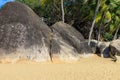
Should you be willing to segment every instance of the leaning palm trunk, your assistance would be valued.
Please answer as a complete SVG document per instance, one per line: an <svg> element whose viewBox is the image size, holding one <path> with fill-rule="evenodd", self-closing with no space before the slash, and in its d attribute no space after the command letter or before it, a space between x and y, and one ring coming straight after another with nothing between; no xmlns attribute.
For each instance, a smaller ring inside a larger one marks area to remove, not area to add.
<svg viewBox="0 0 120 80"><path fill-rule="evenodd" d="M101 0L97 0L97 4L94 17L90 31L89 36L88 46L89 44L90 46L91 37L95 23L95 20L99 9L100 3L99 5L100 1Z"/></svg>
<svg viewBox="0 0 120 80"><path fill-rule="evenodd" d="M105 14L108 9L108 7L104 13L103 11L102 17L100 21L100 23L98 35L98 43L99 43L101 36L101 30L103 25L103 21L105 17Z"/></svg>
<svg viewBox="0 0 120 80"><path fill-rule="evenodd" d="M120 24L119 24L114 36L114 40L117 39L117 34L120 28Z"/></svg>
<svg viewBox="0 0 120 80"><path fill-rule="evenodd" d="M64 22L65 21L64 18L65 13L64 12L64 7L63 0L61 0L61 4L62 14L62 21Z"/></svg>

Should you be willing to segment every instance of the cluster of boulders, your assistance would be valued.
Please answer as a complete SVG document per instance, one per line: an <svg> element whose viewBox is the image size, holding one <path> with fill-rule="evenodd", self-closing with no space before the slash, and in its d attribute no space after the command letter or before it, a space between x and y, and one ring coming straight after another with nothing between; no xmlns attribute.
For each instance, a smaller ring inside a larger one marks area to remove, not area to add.
<svg viewBox="0 0 120 80"><path fill-rule="evenodd" d="M8 2L0 11L0 60L12 61L16 61L22 59L27 59L37 61L53 61L57 58L64 61L77 60L80 58L80 55L85 55L93 53L99 51L99 53L106 54L103 56L108 57L109 55L110 50L113 54L120 54L120 39L117 40L109 43L103 42L101 42L99 43L93 40L90 45L92 46L88 46L88 41L84 39L84 38L81 33L71 26L67 24L62 22L58 22L53 25L49 27L32 11L29 7L24 4L17 2ZM97 46L97 50L96 48Z"/></svg>
<svg viewBox="0 0 120 80"><path fill-rule="evenodd" d="M120 56L120 39L116 39L118 40L114 40L110 42L99 42L95 40L92 40L91 43L95 45L90 46L95 48L93 50L93 51L100 56L104 57L105 58L111 57L112 58L116 61L117 60L116 56Z"/></svg>
<svg viewBox="0 0 120 80"><path fill-rule="evenodd" d="M72 60L77 60L79 59L79 55L83 53L87 54L92 53L92 51L85 41L84 37L75 29L71 26L67 24L62 22L58 22L53 25L54 26L48 27L29 7L24 4L17 2L8 2L0 11L0 59L7 60L11 60L16 61L20 59L27 59L37 61L53 61L55 57L56 58L67 61Z"/></svg>

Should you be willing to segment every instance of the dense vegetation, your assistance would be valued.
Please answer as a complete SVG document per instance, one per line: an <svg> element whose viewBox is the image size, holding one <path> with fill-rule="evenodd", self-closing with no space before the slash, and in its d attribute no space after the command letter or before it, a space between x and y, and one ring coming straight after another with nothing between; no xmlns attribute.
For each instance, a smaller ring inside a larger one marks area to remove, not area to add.
<svg viewBox="0 0 120 80"><path fill-rule="evenodd" d="M112 40L118 38L120 35L120 0L64 0L64 4L65 18L65 22L71 25L72 25L84 35L84 37L88 39L89 34L91 26L93 22L94 18L95 18L95 28L94 26L93 31L92 38L96 39L101 38L98 40L104 41L102 40L107 41ZM40 17L43 17L44 21L50 26L56 22L62 20L61 13L61 1L59 0L15 0L24 3L31 7ZM98 11L96 11L96 6L98 9ZM93 16L95 16L95 12L96 13L96 17ZM99 38L98 36L99 34Z"/></svg>

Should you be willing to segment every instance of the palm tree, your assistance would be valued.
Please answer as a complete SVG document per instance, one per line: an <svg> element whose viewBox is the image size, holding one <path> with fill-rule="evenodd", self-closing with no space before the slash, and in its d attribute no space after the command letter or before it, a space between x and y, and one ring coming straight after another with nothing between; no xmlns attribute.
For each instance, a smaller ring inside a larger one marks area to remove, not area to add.
<svg viewBox="0 0 120 80"><path fill-rule="evenodd" d="M89 44L90 46L91 37L95 23L95 20L100 6L100 0L97 0L97 4L95 12L94 17L90 31L89 36L88 46Z"/></svg>

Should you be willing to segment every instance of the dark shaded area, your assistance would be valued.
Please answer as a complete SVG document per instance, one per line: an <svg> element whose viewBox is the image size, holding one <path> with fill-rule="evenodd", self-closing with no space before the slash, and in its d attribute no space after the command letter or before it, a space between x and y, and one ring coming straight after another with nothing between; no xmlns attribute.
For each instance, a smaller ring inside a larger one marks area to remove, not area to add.
<svg viewBox="0 0 120 80"><path fill-rule="evenodd" d="M84 54L82 53L86 54L93 53L92 49L89 45L88 47L88 40L84 40L86 41L83 41L80 43L81 47L81 52L79 53L81 53Z"/></svg>
<svg viewBox="0 0 120 80"><path fill-rule="evenodd" d="M80 33L81 31L81 33L84 37L86 39L90 38L89 37L89 35L88 35L90 31L91 26L91 22L90 21L85 23L86 22L82 22L82 20L76 20L76 22L75 20L73 25ZM92 39L94 37L92 34Z"/></svg>

